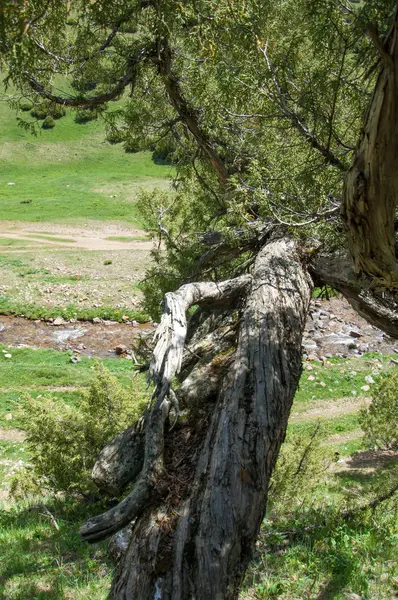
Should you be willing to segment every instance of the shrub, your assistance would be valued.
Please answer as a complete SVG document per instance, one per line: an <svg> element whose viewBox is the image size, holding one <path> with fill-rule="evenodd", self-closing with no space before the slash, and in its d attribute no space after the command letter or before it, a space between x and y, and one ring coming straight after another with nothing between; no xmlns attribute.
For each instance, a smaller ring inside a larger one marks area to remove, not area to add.
<svg viewBox="0 0 398 600"><path fill-rule="evenodd" d="M328 466L331 461L328 450L321 447L322 433L319 421L311 432L299 435L288 433L286 440L282 445L272 476L269 492L270 501L273 507L277 506L278 513L285 510L290 511L295 508L295 503L301 503L304 497L312 495L314 486L324 478Z"/></svg>
<svg viewBox="0 0 398 600"><path fill-rule="evenodd" d="M61 400L52 397L42 398L33 398L27 395L22 399L19 415L26 437L31 459L30 477L40 486L55 491L92 495L96 493L96 487L89 476L101 449L121 431L139 418L145 408L145 400L137 390L123 388L109 371L99 363L95 363L95 375L88 390L83 390L79 406L71 406ZM12 485L15 490L21 490L22 486L15 480ZM19 478L25 479L26 473L22 474Z"/></svg>
<svg viewBox="0 0 398 600"><path fill-rule="evenodd" d="M66 115L66 108L63 106L56 104L52 106L51 106L49 114L56 120L60 119Z"/></svg>
<svg viewBox="0 0 398 600"><path fill-rule="evenodd" d="M112 264L112 260L110 259L108 259L104 261L104 265L110 265Z"/></svg>
<svg viewBox="0 0 398 600"><path fill-rule="evenodd" d="M359 422L365 434L365 442L366 446L372 448L376 447L380 449L398 449L398 369L396 369L384 376L380 377L380 379L373 389L373 397L370 406L360 411Z"/></svg>
<svg viewBox="0 0 398 600"><path fill-rule="evenodd" d="M117 130L111 130L113 131L109 131L106 137L106 139L111 145L121 143L123 142L125 138L125 133L124 135L123 131Z"/></svg>
<svg viewBox="0 0 398 600"><path fill-rule="evenodd" d="M19 107L21 111L27 112L32 110L33 106L32 102L28 100L21 100L19 104Z"/></svg>
<svg viewBox="0 0 398 600"><path fill-rule="evenodd" d="M36 106L30 111L31 116L39 120L44 120L48 114L48 107L43 104L41 104Z"/></svg>
<svg viewBox="0 0 398 600"><path fill-rule="evenodd" d="M48 115L44 120L42 126L43 129L50 129L54 128L56 124L52 116Z"/></svg>
<svg viewBox="0 0 398 600"><path fill-rule="evenodd" d="M98 117L98 111L94 109L79 109L81 110L77 110L75 117L75 122L78 123L83 124L97 119Z"/></svg>

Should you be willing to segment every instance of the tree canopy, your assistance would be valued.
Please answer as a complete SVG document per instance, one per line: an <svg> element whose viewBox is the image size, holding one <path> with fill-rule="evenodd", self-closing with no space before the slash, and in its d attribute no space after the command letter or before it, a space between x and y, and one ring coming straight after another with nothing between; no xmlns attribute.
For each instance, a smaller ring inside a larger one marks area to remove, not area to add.
<svg viewBox="0 0 398 600"><path fill-rule="evenodd" d="M383 60L383 44L387 43L396 8L395 1L342 1L280 0L276 2L195 1L182 3L173 1L51 2L33 0L29 2L4 2L0 18L2 61L6 82L33 100L43 98L72 107L104 108L110 135L131 150L158 146L171 149L178 167L173 198L145 197L148 221L160 231L170 253L162 266L152 289L170 290L193 273L211 278L224 277L237 269L237 263L247 261L247 255L236 251L233 260L201 261L205 249L198 238L198 232L252 230L255 223L280 223L295 228L297 234L313 241L326 240L330 249L348 246L339 215L343 187ZM390 246L394 238L392 222L389 226ZM16 107L19 100L12 94Z"/></svg>

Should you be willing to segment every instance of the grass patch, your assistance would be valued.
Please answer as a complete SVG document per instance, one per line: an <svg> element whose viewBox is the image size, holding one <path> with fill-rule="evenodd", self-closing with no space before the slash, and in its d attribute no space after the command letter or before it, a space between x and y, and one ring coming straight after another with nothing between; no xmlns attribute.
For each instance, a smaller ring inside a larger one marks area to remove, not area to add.
<svg viewBox="0 0 398 600"><path fill-rule="evenodd" d="M57 237L49 235L39 234L26 234L26 237L37 239L41 239L50 241L68 243L76 243L76 240L69 238Z"/></svg>
<svg viewBox="0 0 398 600"><path fill-rule="evenodd" d="M149 321L150 317L149 315L140 310L126 308L118 309L104 306L93 308L70 304L67 306L60 306L46 307L34 304L27 304L15 302L5 296L0 296L0 314L20 316L35 320L38 319L48 320L52 318L60 317L67 321L74 319L81 321L92 321L95 317L118 322L123 322L122 316L127 316L129 320L134 320L140 323L145 323Z"/></svg>
<svg viewBox="0 0 398 600"><path fill-rule="evenodd" d="M9 600L58 600L69 598L76 600L105 600L108 593L113 566L106 553L106 542L92 546L82 541L77 531L77 524L83 522L96 511L100 511L104 507L86 506L66 500L42 499L48 512L42 509L31 510L27 505L0 511L0 596ZM53 517L59 529L55 528L49 514Z"/></svg>
<svg viewBox="0 0 398 600"><path fill-rule="evenodd" d="M130 236L109 236L104 239L111 241L116 241L129 243L127 242L141 241L146 239L144 237Z"/></svg>
<svg viewBox="0 0 398 600"><path fill-rule="evenodd" d="M101 119L81 125L75 122L73 112L58 120L54 129L43 130L35 137L18 127L15 112L4 101L0 103L0 126L2 133L2 145L0 149L0 188L2 221L10 220L40 222L44 221L63 222L80 222L87 220L137 222L139 215L135 206L135 198L140 187L167 187L174 168L154 163L151 152L132 154L125 153L121 145L112 145L105 142L105 127Z"/></svg>

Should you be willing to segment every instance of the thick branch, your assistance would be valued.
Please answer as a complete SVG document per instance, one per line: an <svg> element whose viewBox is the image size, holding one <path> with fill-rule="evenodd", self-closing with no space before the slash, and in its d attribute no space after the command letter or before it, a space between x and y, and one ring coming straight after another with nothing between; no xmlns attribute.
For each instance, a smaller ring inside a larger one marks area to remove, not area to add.
<svg viewBox="0 0 398 600"><path fill-rule="evenodd" d="M89 520L80 530L81 537L90 542L96 542L111 535L126 525L142 511L159 476L163 470L164 426L173 402L171 383L174 376L180 371L187 330L186 310L192 305L210 302L225 302L239 295L250 284L251 278L249 275L219 283L196 283L183 286L175 293L166 293L164 313L156 335L157 342L150 368L150 378L155 382L155 402L150 415L146 435L144 464L140 475L131 494L115 507L103 514Z"/></svg>
<svg viewBox="0 0 398 600"><path fill-rule="evenodd" d="M102 105L109 101L113 100L122 94L125 88L129 85L134 86L137 76L138 64L148 56L148 48L143 48L131 61L130 66L128 71L111 90L95 96L89 97L77 96L79 97L67 97L56 95L45 89L44 85L38 81L29 73L25 71L24 75L31 88L41 96L55 103L71 107L93 107Z"/></svg>
<svg viewBox="0 0 398 600"><path fill-rule="evenodd" d="M215 148L215 144L211 142L206 134L200 125L198 114L190 105L188 101L183 94L178 80L172 70L172 55L167 40L162 40L158 42L158 52L156 57L153 61L156 65L158 71L164 82L165 88L171 103L183 122L199 144L199 146L218 174L220 181L224 186L227 182L229 174L227 169Z"/></svg>
<svg viewBox="0 0 398 600"><path fill-rule="evenodd" d="M386 292L378 292L373 289L372 281L363 277L359 277L355 272L352 260L345 255L333 254L335 255L320 255L311 261L310 271L314 278L316 284L327 284L341 292L358 313L373 325L379 328L392 337L398 338L398 302L395 296Z"/></svg>

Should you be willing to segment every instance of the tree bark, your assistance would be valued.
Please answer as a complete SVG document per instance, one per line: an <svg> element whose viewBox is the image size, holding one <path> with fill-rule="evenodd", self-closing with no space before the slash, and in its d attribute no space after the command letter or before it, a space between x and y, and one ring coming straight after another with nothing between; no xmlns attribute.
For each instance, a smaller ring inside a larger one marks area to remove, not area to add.
<svg viewBox="0 0 398 600"><path fill-rule="evenodd" d="M165 435L162 457L163 467L157 471L145 504L135 515L132 542L119 563L110 594L110 599L214 600L235 599L250 556L265 510L269 480L286 430L289 413L301 372L301 341L311 294L312 282L303 267L294 242L287 239L274 239L260 251L254 266L250 285L245 287L245 298L237 317L237 347L213 358L211 362L221 373L219 389L189 408L185 419ZM158 398L167 396L170 377L182 360L177 328L160 328L157 353L153 365Z"/></svg>
<svg viewBox="0 0 398 600"><path fill-rule="evenodd" d="M395 234L394 230L395 212L398 201L398 172L397 167L398 145L398 11L385 48L373 30L381 57L382 66L365 120L363 131L355 152L353 163L347 175L343 194L342 215L348 230L350 251L354 259L356 272L371 277L376 287L398 291L398 265L395 254Z"/></svg>

